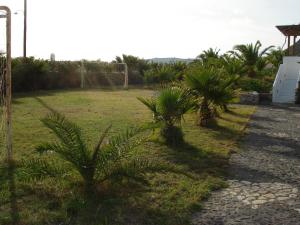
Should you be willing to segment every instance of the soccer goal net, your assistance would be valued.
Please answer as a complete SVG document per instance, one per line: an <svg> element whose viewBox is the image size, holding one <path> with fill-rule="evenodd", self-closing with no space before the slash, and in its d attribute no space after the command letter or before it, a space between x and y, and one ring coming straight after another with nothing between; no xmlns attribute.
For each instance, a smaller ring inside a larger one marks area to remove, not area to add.
<svg viewBox="0 0 300 225"><path fill-rule="evenodd" d="M113 88L119 86L123 86L124 88L128 88L128 72L127 65L124 63L109 63L98 61L82 61L81 64L81 88L88 87L92 87L92 88L104 86Z"/></svg>
<svg viewBox="0 0 300 225"><path fill-rule="evenodd" d="M11 42L11 16L9 8L4 6L0 6L0 159L5 159L12 160L11 127Z"/></svg>

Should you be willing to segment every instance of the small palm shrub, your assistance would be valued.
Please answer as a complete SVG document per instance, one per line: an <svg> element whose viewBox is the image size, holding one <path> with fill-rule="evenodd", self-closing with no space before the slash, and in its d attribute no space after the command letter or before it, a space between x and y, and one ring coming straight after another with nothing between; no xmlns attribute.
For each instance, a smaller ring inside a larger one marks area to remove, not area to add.
<svg viewBox="0 0 300 225"><path fill-rule="evenodd" d="M140 98L139 96L138 100L142 102L153 114L153 118L155 123L160 123L162 124L160 132L161 135L165 140L167 144L174 145L183 142L183 134L181 128L175 125L180 123L184 115L194 107L194 101L190 97L186 91L184 91L178 87L169 87L164 89L155 97L148 99Z"/></svg>
<svg viewBox="0 0 300 225"><path fill-rule="evenodd" d="M27 163L26 168L32 168L32 176L41 178L50 174L62 176L68 172L72 171L80 175L83 181L85 193L90 194L95 193L100 184L106 181L112 181L121 180L125 178L139 182L145 181L143 176L146 172L153 171L157 171L172 170L167 164L151 161L145 158L134 156L133 151L144 139L142 133L146 130L143 128L136 128L128 129L124 132L108 138L108 133L111 127L110 125L104 130L94 148L90 149L83 137L80 127L67 119L59 113L54 112L42 119L42 123L54 133L58 140L53 143L45 143L41 144L36 148L39 153L54 153L66 162L64 167L59 166L55 166L55 163L41 160L33 160Z"/></svg>
<svg viewBox="0 0 300 225"><path fill-rule="evenodd" d="M195 67L186 74L185 78L185 82L191 93L197 99L199 108L198 112L197 125L203 126L207 126L214 118L216 114L216 110L215 107L218 106L227 111L227 104L235 97L236 93L234 89L233 90L233 85L238 78L238 76L232 76L226 79L221 73L218 69L211 67L212 68L200 67Z"/></svg>

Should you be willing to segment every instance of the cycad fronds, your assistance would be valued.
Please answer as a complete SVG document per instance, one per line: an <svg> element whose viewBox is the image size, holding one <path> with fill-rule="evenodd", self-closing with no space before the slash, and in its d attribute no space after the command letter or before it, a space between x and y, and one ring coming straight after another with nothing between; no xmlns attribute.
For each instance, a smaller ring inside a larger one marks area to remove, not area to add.
<svg viewBox="0 0 300 225"><path fill-rule="evenodd" d="M57 177L61 178L61 179L70 175L70 171L69 168L67 168L58 164L57 164L53 161L46 161L45 159L33 158L34 159L29 159L21 161L18 171L19 179L23 181L39 180L51 177L53 178Z"/></svg>
<svg viewBox="0 0 300 225"><path fill-rule="evenodd" d="M54 143L45 143L37 147L37 151L41 153L51 152L55 153L68 163L70 172L72 169L79 172L85 184L85 189L87 193L95 191L95 185L102 181L112 179L118 176L118 178L127 177L137 178L142 176L149 169L151 172L153 168L150 161L145 159L142 163L135 157L132 150L136 147L141 144L144 139L144 135L138 135L144 133L147 128L143 128L137 127L126 130L112 137L108 138L107 136L111 126L108 126L101 135L94 149L88 149L86 144L82 136L81 129L75 124L67 119L62 115L58 113L52 113L41 121L57 136L58 141ZM61 176L66 175L66 167L57 167L57 165L41 159L37 160L36 159L23 164L23 173L38 179L48 176L53 176L57 175ZM158 171L161 168L157 167Z"/></svg>

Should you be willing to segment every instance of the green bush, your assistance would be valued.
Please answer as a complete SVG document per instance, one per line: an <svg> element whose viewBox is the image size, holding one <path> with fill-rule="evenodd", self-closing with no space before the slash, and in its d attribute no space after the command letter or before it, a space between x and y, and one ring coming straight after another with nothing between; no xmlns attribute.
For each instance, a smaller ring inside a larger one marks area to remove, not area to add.
<svg viewBox="0 0 300 225"><path fill-rule="evenodd" d="M12 89L15 91L31 91L39 89L41 89L41 86L46 83L46 76L49 71L49 65L47 61L41 60L37 60L32 57L31 58L27 58L25 59L21 58L17 58L12 60Z"/></svg>
<svg viewBox="0 0 300 225"><path fill-rule="evenodd" d="M168 65L156 65L155 67L151 69L144 72L144 82L147 84L151 84L158 83L162 84L171 82L176 80L177 76L177 74L175 70L172 66Z"/></svg>
<svg viewBox="0 0 300 225"><path fill-rule="evenodd" d="M31 57L29 58L15 58L12 62L12 87L14 92L21 92L43 90L73 88L79 88L81 83L80 68L82 62L76 61L60 61L50 62L46 60L35 59ZM84 61L85 73L85 87L114 86L120 86L124 84L124 73L123 75L124 68L121 68L122 64L117 66L114 64L95 61ZM143 76L137 71L129 71L129 84L143 84Z"/></svg>
<svg viewBox="0 0 300 225"><path fill-rule="evenodd" d="M273 79L264 78L258 79L246 77L243 77L238 80L237 85L240 88L244 91L255 91L261 93L267 93L271 91L272 90L273 80Z"/></svg>

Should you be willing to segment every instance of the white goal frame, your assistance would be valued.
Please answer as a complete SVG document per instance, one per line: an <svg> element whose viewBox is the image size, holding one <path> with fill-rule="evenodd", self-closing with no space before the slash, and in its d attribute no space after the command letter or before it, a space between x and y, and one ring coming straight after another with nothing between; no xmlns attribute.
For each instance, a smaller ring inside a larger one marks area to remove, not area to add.
<svg viewBox="0 0 300 225"><path fill-rule="evenodd" d="M123 65L124 67L124 71L122 72L124 75L124 82L123 87L126 91L129 88L128 85L129 80L128 75L128 67L126 63L111 63L109 64L118 65ZM80 76L81 82L80 87L83 89L85 86L85 71L86 73L84 66L84 62L85 61L81 60L80 71Z"/></svg>
<svg viewBox="0 0 300 225"><path fill-rule="evenodd" d="M7 159L9 163L13 160L12 141L12 124L11 97L11 13L10 9L6 6L0 6L0 11L4 11L5 13L4 15L0 15L0 19L6 19L6 69L4 78L5 80L5 109L4 111L5 115L6 139Z"/></svg>

